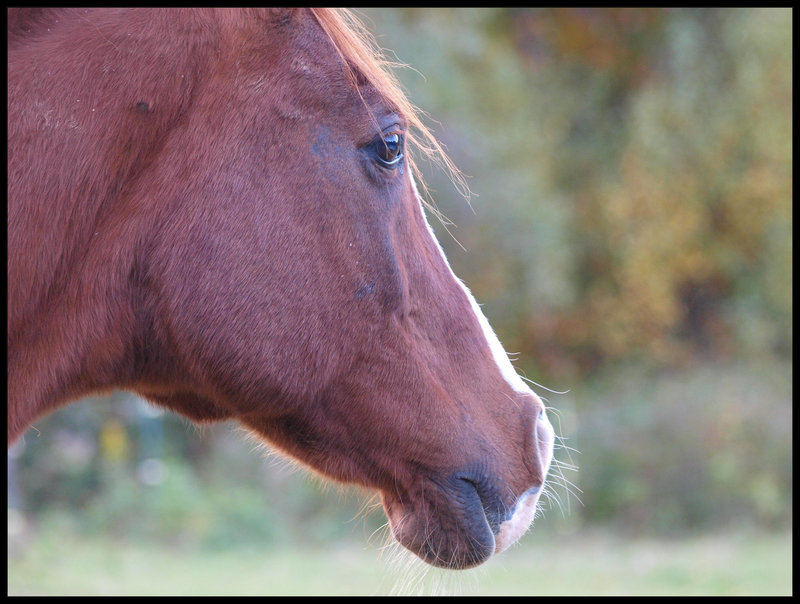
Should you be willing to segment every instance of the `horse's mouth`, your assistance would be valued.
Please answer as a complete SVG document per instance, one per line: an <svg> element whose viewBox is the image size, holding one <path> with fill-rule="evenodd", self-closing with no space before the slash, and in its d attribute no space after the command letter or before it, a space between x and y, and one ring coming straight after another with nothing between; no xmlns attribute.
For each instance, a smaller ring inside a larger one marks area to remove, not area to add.
<svg viewBox="0 0 800 604"><path fill-rule="evenodd" d="M419 490L425 495L413 501L402 501L395 495L383 494L383 501L393 534L399 543L426 562L437 567L452 569L466 569L483 563L495 553L501 551L497 538L502 536L502 550L509 545L508 537L517 532L504 530L511 517L511 512L490 489L471 479L454 477L444 484L426 480L426 490Z"/></svg>
<svg viewBox="0 0 800 604"><path fill-rule="evenodd" d="M465 479L475 492L480 501L485 521L489 526L494 537L494 553L501 553L520 538L532 524L542 490L542 486L529 488L510 506L503 501L497 490L485 484Z"/></svg>

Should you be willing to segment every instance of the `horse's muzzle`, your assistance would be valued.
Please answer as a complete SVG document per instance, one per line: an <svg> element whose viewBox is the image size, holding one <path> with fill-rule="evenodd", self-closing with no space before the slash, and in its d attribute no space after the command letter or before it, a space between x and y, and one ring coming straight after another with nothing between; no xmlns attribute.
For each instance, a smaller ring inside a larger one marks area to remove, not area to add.
<svg viewBox="0 0 800 604"><path fill-rule="evenodd" d="M395 493L383 493L383 501L393 534L402 545L430 564L439 567L454 569L463 569L479 565L493 555L506 549L523 535L532 524L552 456L554 433L545 415L537 420L531 442L535 448L534 459L525 464L515 464L519 468L524 466L528 469L523 476L515 475L497 460L474 463L446 477L436 476L418 477L402 499Z"/></svg>

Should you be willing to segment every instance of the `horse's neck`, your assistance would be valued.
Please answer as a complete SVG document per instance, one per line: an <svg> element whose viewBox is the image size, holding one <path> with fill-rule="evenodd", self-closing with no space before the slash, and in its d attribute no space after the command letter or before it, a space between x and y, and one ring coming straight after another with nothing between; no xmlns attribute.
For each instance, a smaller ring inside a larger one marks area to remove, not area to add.
<svg viewBox="0 0 800 604"><path fill-rule="evenodd" d="M51 34L39 31L43 19L55 19L49 14L15 12L10 16L16 24L30 25L24 34L35 40L9 39L8 74L8 374L9 436L20 431L31 418L84 391L107 386L112 358L125 352L119 328L130 317L130 302L122 298L135 260L137 235L130 223L123 238L119 224L135 222L136 204L130 193L148 172L174 124L186 110L206 52L195 53L180 40L181 51L165 64L164 40L170 40L155 24L138 32L131 42L123 31L120 38L110 37L111 28L81 22L75 13L60 14Z"/></svg>

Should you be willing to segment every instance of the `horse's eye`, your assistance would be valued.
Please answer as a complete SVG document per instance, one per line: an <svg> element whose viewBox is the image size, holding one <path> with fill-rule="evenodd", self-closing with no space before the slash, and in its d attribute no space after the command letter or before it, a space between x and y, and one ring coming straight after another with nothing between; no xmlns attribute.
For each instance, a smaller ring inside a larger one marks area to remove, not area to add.
<svg viewBox="0 0 800 604"><path fill-rule="evenodd" d="M403 136L398 133L393 133L388 135L382 136L375 141L374 148L378 162L385 167L389 168L393 168L400 164L403 158Z"/></svg>

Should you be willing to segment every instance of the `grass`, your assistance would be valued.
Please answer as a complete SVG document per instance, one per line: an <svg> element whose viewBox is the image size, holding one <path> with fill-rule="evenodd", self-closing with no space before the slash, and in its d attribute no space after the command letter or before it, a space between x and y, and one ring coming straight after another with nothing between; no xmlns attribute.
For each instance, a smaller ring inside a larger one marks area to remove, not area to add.
<svg viewBox="0 0 800 604"><path fill-rule="evenodd" d="M459 572L440 571L371 542L342 544L321 548L294 546L265 550L242 548L220 551L119 542L100 536L89 538L55 525L30 537L23 546L9 544L9 595L381 595L385 594L536 595L790 595L792 591L792 534L705 535L683 540L621 539L607 533L579 533L558 538L533 531L520 544L476 569Z"/></svg>

